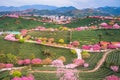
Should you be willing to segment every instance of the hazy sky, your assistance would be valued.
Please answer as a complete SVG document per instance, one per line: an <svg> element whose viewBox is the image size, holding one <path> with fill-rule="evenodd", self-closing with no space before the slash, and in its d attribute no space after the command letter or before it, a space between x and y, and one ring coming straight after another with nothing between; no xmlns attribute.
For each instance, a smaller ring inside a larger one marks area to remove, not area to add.
<svg viewBox="0 0 120 80"><path fill-rule="evenodd" d="M120 6L120 0L0 0L0 6L15 6L30 5L37 4L48 5L59 6L57 7L66 6L73 6L80 9L83 8L92 8L96 7L109 6L118 6L116 7Z"/></svg>

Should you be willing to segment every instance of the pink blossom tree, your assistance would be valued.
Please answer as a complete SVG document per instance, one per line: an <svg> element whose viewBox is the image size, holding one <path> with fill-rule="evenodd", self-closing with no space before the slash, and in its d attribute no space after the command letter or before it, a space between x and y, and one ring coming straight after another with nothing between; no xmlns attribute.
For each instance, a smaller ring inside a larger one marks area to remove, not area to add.
<svg viewBox="0 0 120 80"><path fill-rule="evenodd" d="M64 66L63 61L61 60L54 60L53 62L52 60L52 65L56 67L60 67Z"/></svg>
<svg viewBox="0 0 120 80"><path fill-rule="evenodd" d="M77 70L65 69L57 69L57 77L61 79L59 80L79 80L78 77L78 75Z"/></svg>
<svg viewBox="0 0 120 80"><path fill-rule="evenodd" d="M118 72L119 68L119 66L110 66L110 69L114 71L114 72Z"/></svg>
<svg viewBox="0 0 120 80"><path fill-rule="evenodd" d="M112 75L105 77L105 80L120 80L118 76Z"/></svg>

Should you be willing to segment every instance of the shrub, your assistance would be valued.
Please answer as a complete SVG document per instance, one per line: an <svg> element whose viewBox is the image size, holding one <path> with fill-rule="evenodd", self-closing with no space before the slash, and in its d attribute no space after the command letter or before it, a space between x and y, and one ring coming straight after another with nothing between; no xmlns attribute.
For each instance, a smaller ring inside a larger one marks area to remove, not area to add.
<svg viewBox="0 0 120 80"><path fill-rule="evenodd" d="M59 26L59 30L64 31L68 31L69 29L69 28L61 26L60 28Z"/></svg>
<svg viewBox="0 0 120 80"><path fill-rule="evenodd" d="M89 45L82 45L82 49L86 50L90 50L91 48L91 46Z"/></svg>
<svg viewBox="0 0 120 80"><path fill-rule="evenodd" d="M32 36L28 35L24 37L25 40L29 40L31 37Z"/></svg>
<svg viewBox="0 0 120 80"><path fill-rule="evenodd" d="M60 43L64 43L64 39L59 39L58 42Z"/></svg>
<svg viewBox="0 0 120 80"><path fill-rule="evenodd" d="M0 63L0 69L3 68L5 68L5 64L4 63Z"/></svg>
<svg viewBox="0 0 120 80"><path fill-rule="evenodd" d="M82 54L82 58L84 58L85 59L90 57L90 54L88 53L84 54Z"/></svg>
<svg viewBox="0 0 120 80"><path fill-rule="evenodd" d="M48 58L47 58L43 60L42 59L42 64L47 65L51 64L52 63L52 59Z"/></svg>
<svg viewBox="0 0 120 80"><path fill-rule="evenodd" d="M57 69L57 77L61 79L58 80L78 80L78 72L77 74L76 70L64 69Z"/></svg>
<svg viewBox="0 0 120 80"><path fill-rule="evenodd" d="M28 31L26 29L22 29L21 31L21 35L24 36L26 35Z"/></svg>
<svg viewBox="0 0 120 80"><path fill-rule="evenodd" d="M42 42L40 39L36 39L36 41L38 44Z"/></svg>
<svg viewBox="0 0 120 80"><path fill-rule="evenodd" d="M49 38L48 41L49 42L53 43L54 42L54 38Z"/></svg>
<svg viewBox="0 0 120 80"><path fill-rule="evenodd" d="M35 80L33 75L30 75L26 76L22 76L21 78L19 77L15 77L11 80Z"/></svg>
<svg viewBox="0 0 120 80"><path fill-rule="evenodd" d="M27 65L31 63L30 59L25 59L24 62L25 65Z"/></svg>
<svg viewBox="0 0 120 80"><path fill-rule="evenodd" d="M67 47L72 48L73 46L74 45L68 44Z"/></svg>
<svg viewBox="0 0 120 80"><path fill-rule="evenodd" d="M80 45L79 41L74 41L71 43L74 47L78 47Z"/></svg>
<svg viewBox="0 0 120 80"><path fill-rule="evenodd" d="M5 67L8 68L12 68L13 66L13 64L6 64Z"/></svg>
<svg viewBox="0 0 120 80"><path fill-rule="evenodd" d="M20 43L24 43L25 41L26 40L22 38L20 39L19 40Z"/></svg>
<svg viewBox="0 0 120 80"><path fill-rule="evenodd" d="M16 24L20 24L22 22L20 20L16 20L15 23Z"/></svg>
<svg viewBox="0 0 120 80"><path fill-rule="evenodd" d="M52 55L51 54L49 50L47 49L42 51L44 55L48 57Z"/></svg>
<svg viewBox="0 0 120 80"><path fill-rule="evenodd" d="M76 50L74 49L71 50L72 54L76 54Z"/></svg>
<svg viewBox="0 0 120 80"><path fill-rule="evenodd" d="M96 44L94 45L93 46L93 50L100 50L101 49L100 45Z"/></svg>
<svg viewBox="0 0 120 80"><path fill-rule="evenodd" d="M84 65L82 65L86 68L90 66L89 65L88 63L84 63Z"/></svg>
<svg viewBox="0 0 120 80"><path fill-rule="evenodd" d="M119 68L119 66L110 66L110 69L114 71L114 72L118 72Z"/></svg>
<svg viewBox="0 0 120 80"><path fill-rule="evenodd" d="M73 64L68 64L64 66L67 68L71 68L72 69L78 66L79 65Z"/></svg>
<svg viewBox="0 0 120 80"><path fill-rule="evenodd" d="M15 77L21 77L22 75L22 73L20 71L16 70L12 72L12 76Z"/></svg>
<svg viewBox="0 0 120 80"><path fill-rule="evenodd" d="M56 53L53 53L49 51L51 50L47 49L42 51L45 56L48 57L55 57L56 55Z"/></svg>
<svg viewBox="0 0 120 80"><path fill-rule="evenodd" d="M45 37L40 39L44 42L48 41L47 40L47 38Z"/></svg>
<svg viewBox="0 0 120 80"><path fill-rule="evenodd" d="M35 65L41 64L42 62L42 60L38 58L36 58L32 60L31 63Z"/></svg>
<svg viewBox="0 0 120 80"><path fill-rule="evenodd" d="M15 37L16 39L20 39L21 35L20 34L16 34Z"/></svg>
<svg viewBox="0 0 120 80"><path fill-rule="evenodd" d="M28 80L35 80L33 75L31 74L30 74L27 76Z"/></svg>
<svg viewBox="0 0 120 80"><path fill-rule="evenodd" d="M63 60L61 61L66 62L66 58L64 56L60 56L58 59L59 60Z"/></svg>
<svg viewBox="0 0 120 80"><path fill-rule="evenodd" d="M90 57L90 54L86 51L82 51L81 55L82 53L82 58L85 58L83 59L88 58Z"/></svg>
<svg viewBox="0 0 120 80"><path fill-rule="evenodd" d="M62 60L54 60L52 63L53 66L58 67L62 67L64 65Z"/></svg>
<svg viewBox="0 0 120 80"><path fill-rule="evenodd" d="M105 77L105 80L119 80L119 77L114 75L110 75L110 76Z"/></svg>
<svg viewBox="0 0 120 80"><path fill-rule="evenodd" d="M6 62L9 63L16 64L17 62L17 57L15 55L11 54L6 54Z"/></svg>
<svg viewBox="0 0 120 80"><path fill-rule="evenodd" d="M11 80L21 80L21 78L19 77L15 77Z"/></svg>
<svg viewBox="0 0 120 80"><path fill-rule="evenodd" d="M24 60L18 60L17 64L19 65L23 65L24 64Z"/></svg>
<svg viewBox="0 0 120 80"><path fill-rule="evenodd" d="M85 61L82 59L75 59L74 58L73 63L79 66L84 64Z"/></svg>
<svg viewBox="0 0 120 80"><path fill-rule="evenodd" d="M4 54L0 54L0 63L5 63L6 61L6 55Z"/></svg>
<svg viewBox="0 0 120 80"><path fill-rule="evenodd" d="M31 60L35 58L35 54L31 54L29 57L30 60L31 58Z"/></svg>

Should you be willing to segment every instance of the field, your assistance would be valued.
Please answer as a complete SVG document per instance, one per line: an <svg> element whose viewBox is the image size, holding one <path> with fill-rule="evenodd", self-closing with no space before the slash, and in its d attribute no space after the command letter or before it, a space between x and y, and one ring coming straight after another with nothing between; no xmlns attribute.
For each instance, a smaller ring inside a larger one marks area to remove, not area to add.
<svg viewBox="0 0 120 80"><path fill-rule="evenodd" d="M80 31L71 31L73 32L67 31L55 31L57 32L48 31L47 33L43 31L42 32L40 31L36 31L28 32L28 35L30 35L34 37L44 37L51 38L55 38L55 41L58 41L60 39L64 39L66 43L70 43L68 42L76 40L80 41L80 45L87 44L94 44L99 42L100 41L110 41L115 42L120 41L120 38L115 36L119 36L120 32L119 28L118 30L112 29L113 30L109 29L102 29L100 30L94 30ZM63 34L65 35L62 35ZM71 34L73 35L70 35Z"/></svg>
<svg viewBox="0 0 120 80"><path fill-rule="evenodd" d="M49 58L53 60L57 59L61 56L63 56L66 58L66 62L63 63L66 65L72 63L72 62L76 57L77 59L77 55L72 53L70 49L47 46L46 46L42 44L31 43L27 42L22 43L18 42L15 42L4 40L4 36L0 36L0 62L2 59L1 55L4 54L8 54L10 53L16 56L20 59L32 59L33 57L43 59ZM80 43L79 49L82 45L89 44L95 44L101 41L119 42L120 40L119 36L120 34L120 29L99 29L97 30L93 30L73 31L32 31L27 33L27 35L29 35L34 38L39 38L43 37L48 38L54 38L56 43L57 43L59 39L64 39L66 45L72 41L78 40ZM103 80L106 76L113 75L120 77L120 68L117 73L110 69L110 66L114 65L119 66L120 66L120 50L118 49L119 50L114 50L107 55L104 62L102 64L98 70L91 72L88 71L93 70L94 70L97 65L99 65L98 62L103 58L106 53L107 52L89 52L90 56L89 58L85 59L84 58L85 62L89 64L89 67L80 66L75 68L79 73L78 72L79 79L77 80ZM30 20L25 20L21 18L17 19L13 18L7 18L1 17L0 20L0 29L7 30L12 30L29 29L34 28L41 25L47 27L51 27L52 25L55 29L57 26L57 28L61 26L62 25L58 25L51 23L45 23L45 24L41 22ZM36 80L58 80L60 79L56 76L56 72L57 68L48 66L49 65L41 65L37 66L27 65L23 71L24 72L27 70L28 73L32 73L34 75L35 79ZM77 27L80 25L81 26L88 26L91 22L98 21L99 21L100 24L103 20L99 20L87 18L79 20L81 22L74 22L70 24L66 24L65 26L72 27L72 26ZM9 71L3 71L5 72L0 72L0 80L10 80L11 76L9 75ZM106 22L109 22L109 20L106 20ZM93 24L96 25L98 25L98 23ZM51 55L45 55L46 53ZM73 70L75 70L74 69L70 69Z"/></svg>

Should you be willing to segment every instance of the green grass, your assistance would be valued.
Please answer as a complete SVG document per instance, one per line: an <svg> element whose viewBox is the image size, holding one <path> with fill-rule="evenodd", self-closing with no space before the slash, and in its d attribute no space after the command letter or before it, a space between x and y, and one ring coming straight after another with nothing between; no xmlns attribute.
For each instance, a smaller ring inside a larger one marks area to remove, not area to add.
<svg viewBox="0 0 120 80"><path fill-rule="evenodd" d="M111 29L113 30L110 29L106 30L107 29L103 29L99 30L94 30L80 31L72 31L71 33L72 35L70 40L70 32L68 31L59 31L53 32L47 31L43 32L45 31L40 32L42 31L36 31L28 32L28 35L30 35L34 37L44 37L51 38L49 37L54 38L55 38L55 41L58 41L60 39L64 39L65 41L65 43L70 43L68 42L77 40L80 41L80 45L90 44L94 44L99 42L100 41L111 41L115 42L118 41L116 42L120 41L120 38L116 36L119 36L120 34L120 30Z"/></svg>
<svg viewBox="0 0 120 80"><path fill-rule="evenodd" d="M27 33L29 34L27 35L31 35L33 37L41 37L54 38L56 43L57 42L60 40L58 39L64 39L65 43L69 43L70 41L70 32L68 31L53 31L55 32L51 31L32 31Z"/></svg>
<svg viewBox="0 0 120 80"><path fill-rule="evenodd" d="M98 62L102 57L104 53L90 53L90 57L86 59L85 58L85 62L89 64L89 67L87 68L82 67L82 66L77 68L77 69L82 70L90 70L94 69Z"/></svg>
<svg viewBox="0 0 120 80"><path fill-rule="evenodd" d="M32 70L36 70L45 71L56 71L57 68L48 66L44 67L43 66L41 67L32 67Z"/></svg>
<svg viewBox="0 0 120 80"><path fill-rule="evenodd" d="M120 30L119 30L112 29L114 30L109 29L111 30L107 29L109 30L103 29L101 30L95 30L81 31L73 31L72 34L72 41L76 40L80 41L80 43L81 45L86 44L94 44L99 42L100 41L111 41L115 42L118 41L119 42L120 41L120 37L118 37L120 34Z"/></svg>
<svg viewBox="0 0 120 80"><path fill-rule="evenodd" d="M111 52L108 56L105 62L107 67L112 66L110 65L115 65L120 66L120 50L116 50L116 51Z"/></svg>
<svg viewBox="0 0 120 80"><path fill-rule="evenodd" d="M59 80L56 76L56 74L50 73L33 73L34 77L35 75L35 80Z"/></svg>
<svg viewBox="0 0 120 80"><path fill-rule="evenodd" d="M110 69L104 68L100 68L99 70L94 72L88 73L82 72L79 74L80 80L102 80L107 76L114 74L113 73Z"/></svg>
<svg viewBox="0 0 120 80"><path fill-rule="evenodd" d="M28 29L34 28L38 26L52 27L55 28L59 27L62 25L58 25L53 23L45 23L31 20L26 20L21 18L15 19L17 18L2 17L0 17L0 29L7 30L8 31L9 30L13 30L11 31L15 30ZM17 22L18 22L18 23L17 24Z"/></svg>
<svg viewBox="0 0 120 80"><path fill-rule="evenodd" d="M98 70L94 72L89 73L87 72L80 72L79 75L79 80L103 80L106 76L113 75L113 74L119 76L119 73L115 73L109 69L107 68L101 67L103 68L101 68ZM54 73L39 73L36 72L32 74L34 75L36 80L59 80L56 76L56 74Z"/></svg>
<svg viewBox="0 0 120 80"><path fill-rule="evenodd" d="M4 80L2 79L6 80L10 80L9 71L4 71L0 72L0 80ZM7 79L4 79L5 78Z"/></svg>
<svg viewBox="0 0 120 80"><path fill-rule="evenodd" d="M71 28L74 28L82 26L87 26L98 25L103 22L109 23L111 20L105 20L94 18L82 18L84 19L79 19L67 24L64 25ZM120 24L120 21L116 21L114 22ZM92 24L91 25L91 23L92 23Z"/></svg>

